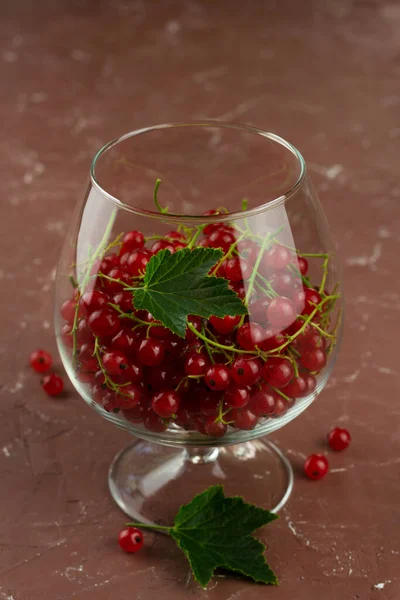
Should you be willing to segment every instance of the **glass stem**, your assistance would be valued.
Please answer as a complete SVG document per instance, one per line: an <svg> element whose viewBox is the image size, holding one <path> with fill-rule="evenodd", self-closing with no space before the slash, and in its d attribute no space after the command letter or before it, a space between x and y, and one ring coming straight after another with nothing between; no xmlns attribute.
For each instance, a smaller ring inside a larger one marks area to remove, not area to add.
<svg viewBox="0 0 400 600"><path fill-rule="evenodd" d="M194 464L204 464L208 463L213 462L218 458L219 454L219 448L213 447L205 448L189 447L185 449L186 453L186 460Z"/></svg>

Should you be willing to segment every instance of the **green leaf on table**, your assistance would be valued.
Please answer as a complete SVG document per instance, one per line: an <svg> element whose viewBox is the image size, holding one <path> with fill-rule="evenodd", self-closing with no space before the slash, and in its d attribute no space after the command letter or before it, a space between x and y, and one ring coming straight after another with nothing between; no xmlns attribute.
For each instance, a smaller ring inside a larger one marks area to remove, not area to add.
<svg viewBox="0 0 400 600"><path fill-rule="evenodd" d="M254 530L278 518L275 514L246 502L240 497L225 497L223 487L216 485L209 488L197 496L188 504L181 507L175 519L175 525L168 531L188 558L196 580L204 587L208 584L216 568L221 568L239 573L252 578L257 582L276 585L278 581L275 575L266 562L264 556L265 546L251 535Z"/></svg>
<svg viewBox="0 0 400 600"><path fill-rule="evenodd" d="M185 337L188 315L195 315L206 318L214 315L220 317L246 314L247 310L243 303L235 292L229 289L227 280L213 276L208 276L209 271L223 256L222 250L210 248L197 247L192 249L186 248L179 250L172 254L167 250L162 250L152 257L147 265L142 287L136 289L134 295L134 305L136 309L144 309L148 311L166 327L181 337Z"/></svg>

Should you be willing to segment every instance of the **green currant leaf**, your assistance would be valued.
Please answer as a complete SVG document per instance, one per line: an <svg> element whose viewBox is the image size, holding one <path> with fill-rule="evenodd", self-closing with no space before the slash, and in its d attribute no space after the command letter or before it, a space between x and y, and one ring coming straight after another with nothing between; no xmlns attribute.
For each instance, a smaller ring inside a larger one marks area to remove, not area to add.
<svg viewBox="0 0 400 600"><path fill-rule="evenodd" d="M168 531L186 555L192 568L196 580L205 588L217 567L240 573L253 579L257 582L276 585L278 581L275 575L266 562L264 556L265 546L251 535L254 530L278 518L275 514L246 502L240 497L225 497L223 487L217 485L209 488L197 496L188 504L181 507L175 519L175 525Z"/></svg>
<svg viewBox="0 0 400 600"><path fill-rule="evenodd" d="M133 302L136 309L144 309L148 311L166 327L181 337L185 337L188 315L195 315L206 318L214 315L220 317L246 314L247 309L235 292L229 289L227 280L213 276L207 276L210 270L224 254L218 249L197 247L192 249L186 248L179 250L172 254L167 250L162 250L152 257L147 266L142 287L135 289Z"/></svg>

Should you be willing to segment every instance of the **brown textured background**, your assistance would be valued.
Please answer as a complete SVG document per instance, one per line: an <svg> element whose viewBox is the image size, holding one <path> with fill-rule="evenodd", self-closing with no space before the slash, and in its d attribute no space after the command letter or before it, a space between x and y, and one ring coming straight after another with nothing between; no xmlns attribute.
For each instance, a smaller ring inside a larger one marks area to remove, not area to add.
<svg viewBox="0 0 400 600"><path fill-rule="evenodd" d="M0 206L1 279L0 480L0 600L87 600L132 599L254 600L261 597L273 600L398 600L400 596L400 537L399 328L400 172L400 5L397 0L223 1L38 0L2 0L0 8L1 135L0 140L1 201ZM323 437L333 424L349 425L355 442L346 453L331 456L331 474L318 484L307 480L298 471L294 494L278 521L261 534L269 546L268 556L281 581L280 588L263 588L238 579L215 578L207 591L201 590L191 579L185 558L168 538L147 534L145 550L133 557L120 553L115 537L125 518L108 498L106 471L115 452L127 442L129 437L101 420L70 390L65 400L50 400L42 393L37 376L27 366L28 353L39 345L55 351L52 323L52 287L56 260L73 206L83 192L90 159L103 142L127 130L164 121L200 118L218 118L257 125L284 135L304 153L344 259L348 303L346 333L339 363L322 397L303 416L274 436L299 467L307 454L323 447Z"/></svg>

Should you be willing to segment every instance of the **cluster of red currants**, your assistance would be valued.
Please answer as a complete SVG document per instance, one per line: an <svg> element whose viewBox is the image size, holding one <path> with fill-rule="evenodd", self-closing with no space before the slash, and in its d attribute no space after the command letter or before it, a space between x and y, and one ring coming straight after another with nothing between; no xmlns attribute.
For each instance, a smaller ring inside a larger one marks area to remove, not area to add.
<svg viewBox="0 0 400 600"><path fill-rule="evenodd" d="M50 353L43 349L39 349L31 353L30 358L30 365L37 373L49 373L42 378L41 384L44 390L49 396L58 396L63 392L64 386L62 378L55 373L50 373L47 372L51 369L53 362L52 357Z"/></svg>
<svg viewBox="0 0 400 600"><path fill-rule="evenodd" d="M187 246L189 239L179 231L170 231L162 238L148 242L141 231L132 231L124 235L119 249L107 255L93 267L91 289L81 295L77 290L61 307L61 315L65 321L61 331L64 344L72 350L77 380L90 386L92 399L108 412L121 412L127 420L154 432L163 432L171 423L215 437L224 436L229 426L244 430L252 430L262 418L282 417L298 398L306 397L316 390L316 375L326 366L328 345L321 323L327 307L324 294L307 283L308 261L275 241L260 257L260 242L239 235L232 226L215 223L207 225L197 245L222 249L225 257L213 268L213 274L227 279L230 286L248 306L248 316L211 317L208 321L191 315L185 339L180 338L154 319L150 313L133 309L132 292L128 288L139 284L151 256L166 248L172 253ZM249 296L248 280L252 283Z"/></svg>

